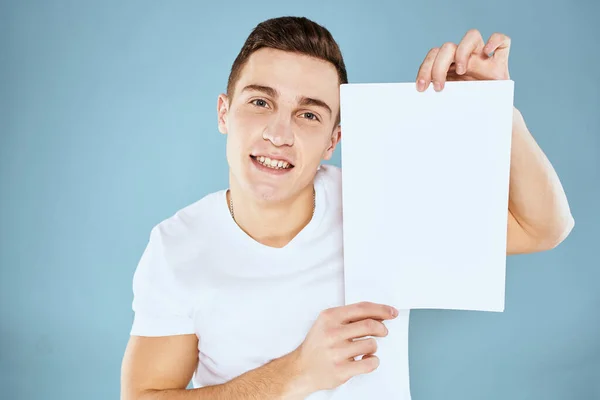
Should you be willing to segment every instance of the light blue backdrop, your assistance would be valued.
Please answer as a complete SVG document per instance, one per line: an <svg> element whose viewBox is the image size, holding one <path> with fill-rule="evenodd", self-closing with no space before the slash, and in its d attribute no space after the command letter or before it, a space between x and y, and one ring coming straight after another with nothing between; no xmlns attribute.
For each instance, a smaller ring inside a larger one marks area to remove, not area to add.
<svg viewBox="0 0 600 400"><path fill-rule="evenodd" d="M515 101L526 117L529 127L557 169L567 191L577 224L569 239L552 252L510 258L507 271L506 312L414 311L409 334L413 400L588 400L600 398L600 228L600 96L598 2L555 0L553 7L546 1L349 1L262 2L138 1L14 1L0 4L0 192L0 300L0 397L9 399L98 400L118 399L120 364L131 321L131 276L153 225L207 193L225 187L227 174L223 136L217 132L216 99L225 86L230 65L252 27L265 18L287 14L304 15L328 26L343 48L351 82L413 81L422 58L430 47L459 40L468 28L479 28L485 37L497 30L512 36L511 76L516 82ZM340 163L339 150L333 162Z"/></svg>

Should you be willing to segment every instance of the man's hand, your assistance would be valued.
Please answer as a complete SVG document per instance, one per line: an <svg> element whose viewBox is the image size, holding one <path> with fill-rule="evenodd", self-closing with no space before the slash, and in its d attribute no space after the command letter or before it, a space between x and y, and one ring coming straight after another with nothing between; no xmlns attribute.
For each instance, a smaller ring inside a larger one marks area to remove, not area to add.
<svg viewBox="0 0 600 400"><path fill-rule="evenodd" d="M302 387L301 391L308 394L321 390L332 389L346 382L354 376L374 371L379 366L379 359L374 354L377 349L377 344L374 338L364 338L369 336L378 337L385 337L389 332L382 321L393 319L399 314L392 306L364 302L350 305L328 309L322 312L307 335L305 340L297 350L291 354L295 357L299 375L299 383Z"/></svg>
<svg viewBox="0 0 600 400"><path fill-rule="evenodd" d="M187 335L157 338L132 337L125 356L122 371L122 399L141 400L156 400L169 398L174 400L227 399L283 399L290 400L303 399L316 391L334 388L344 383L354 376L371 372L377 368L380 360L374 355L377 346L373 338L354 340L369 336L382 337L388 334L383 322L394 318L399 314L393 307L365 302L326 310L321 313L311 328L302 344L295 350L258 368L249 371L226 383L186 390L186 386L197 364L197 340L195 335Z"/></svg>
<svg viewBox="0 0 600 400"><path fill-rule="evenodd" d="M423 91L427 89L432 81L436 91L441 91L444 87L446 81L489 80L505 80L510 79L509 75L508 62L511 41L509 37L500 33L493 33L486 44L478 30L473 29L468 31L459 44L448 42L439 47L433 48L427 54L419 69L416 81L418 90Z"/></svg>

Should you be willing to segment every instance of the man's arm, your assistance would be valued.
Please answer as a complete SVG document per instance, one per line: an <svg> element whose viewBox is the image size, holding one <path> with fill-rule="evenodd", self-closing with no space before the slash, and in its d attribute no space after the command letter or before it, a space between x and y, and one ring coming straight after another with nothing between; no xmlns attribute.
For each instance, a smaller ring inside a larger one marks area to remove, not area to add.
<svg viewBox="0 0 600 400"><path fill-rule="evenodd" d="M555 247L565 239L574 226L574 220L571 214L567 198L557 175L551 164L537 144L530 133L520 112L515 107L513 115L512 155L511 155L507 249L508 254L530 253L547 250Z"/></svg>
<svg viewBox="0 0 600 400"><path fill-rule="evenodd" d="M121 383L121 400L291 400L300 400L317 391L332 389L346 382L355 376L372 372L379 366L379 359L376 355L377 343L374 337L385 337L389 333L383 322L396 318L399 314L398 310L388 306L365 302L327 309L320 313L301 345L293 351L258 368L249 371L226 383L197 389L185 390L197 365L197 350L198 342L195 335L180 335L160 337L145 337L131 336L123 361Z"/></svg>
<svg viewBox="0 0 600 400"><path fill-rule="evenodd" d="M197 366L198 342L195 335L179 335L164 337L142 337L132 336L128 344L123 361L121 380L121 400L206 400L302 399L308 394L300 392L300 386L296 381L298 375L295 369L295 354L291 354L275 360L261 367L246 373L224 384L195 389L187 390L187 386Z"/></svg>

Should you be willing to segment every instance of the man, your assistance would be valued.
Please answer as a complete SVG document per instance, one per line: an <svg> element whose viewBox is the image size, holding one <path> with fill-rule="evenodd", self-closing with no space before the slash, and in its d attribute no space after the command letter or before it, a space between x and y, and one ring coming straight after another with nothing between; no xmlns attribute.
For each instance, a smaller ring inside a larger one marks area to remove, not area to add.
<svg viewBox="0 0 600 400"><path fill-rule="evenodd" d="M230 170L229 188L203 197L154 227L134 277L134 321L122 368L122 400L242 399L329 399L339 385L360 374L366 374L378 368L375 339L355 340L369 336L384 337L388 333L384 321L396 318L408 325L408 314L387 305L366 303L343 305L341 170L321 162L330 158L341 138L339 85L347 82L346 69L337 44L326 29L305 18L277 18L260 23L250 35L233 65L226 92L218 98L218 128L227 136L226 154ZM574 225L559 179L528 131L520 112L514 110L507 254L539 252L553 248L565 238ZM428 52L418 72L415 90L425 90L431 83L438 92L447 80L508 79L509 37L496 33L485 43L477 30L469 31L458 45L447 43ZM186 390L191 378L195 388Z"/></svg>

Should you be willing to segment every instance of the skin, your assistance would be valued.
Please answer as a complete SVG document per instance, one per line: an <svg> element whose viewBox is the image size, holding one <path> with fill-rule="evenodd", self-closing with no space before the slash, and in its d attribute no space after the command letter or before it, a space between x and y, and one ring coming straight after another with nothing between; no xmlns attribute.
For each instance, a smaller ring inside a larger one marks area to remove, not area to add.
<svg viewBox="0 0 600 400"><path fill-rule="evenodd" d="M313 180L318 167L322 161L330 159L341 136L341 128L335 124L340 105L338 76L335 68L329 63L306 56L269 49L261 49L251 56L244 68L232 98L222 95L218 99L218 124L220 132L227 135L227 158L230 169L230 190L228 194L233 200L236 221L241 228L257 241L272 247L283 247L309 222L312 212ZM286 158L295 166L285 174L276 175L265 173L254 167L250 154ZM300 99L313 99L304 104Z"/></svg>
<svg viewBox="0 0 600 400"><path fill-rule="evenodd" d="M244 69L232 98L222 95L218 99L219 130L227 136L227 157L230 167L230 193L234 202L236 222L255 240L273 247L283 247L310 221L312 210L312 181L320 161L329 159L341 137L341 128L334 123L339 107L339 84L332 65L303 56L270 50L262 50L252 55ZM123 361L121 398L125 400L246 399L302 399L312 392L338 386L354 376L374 371L378 365L375 342L367 341L359 346L352 345L351 338L388 335L383 322L397 315L392 308L381 304L359 303L322 311L301 346L296 350L224 384L193 390L185 390L198 363L197 339L195 335L154 338L131 337ZM563 241L574 226L566 197L555 171L529 132L520 111L514 109L509 208L507 254L532 253L551 249ZM508 64L510 38L502 34L493 34L486 43L477 30L470 30L459 44L447 43L430 51L419 68L416 81L416 90L423 91L432 84L437 91L443 90L445 82L454 80L509 79ZM295 166L288 174L270 175L256 169L249 154L276 153L290 159ZM331 116L323 106L298 104L301 96L322 100L332 111ZM277 92L261 90L243 91L245 87L253 84L271 87ZM352 355L364 355L360 361L351 361Z"/></svg>

